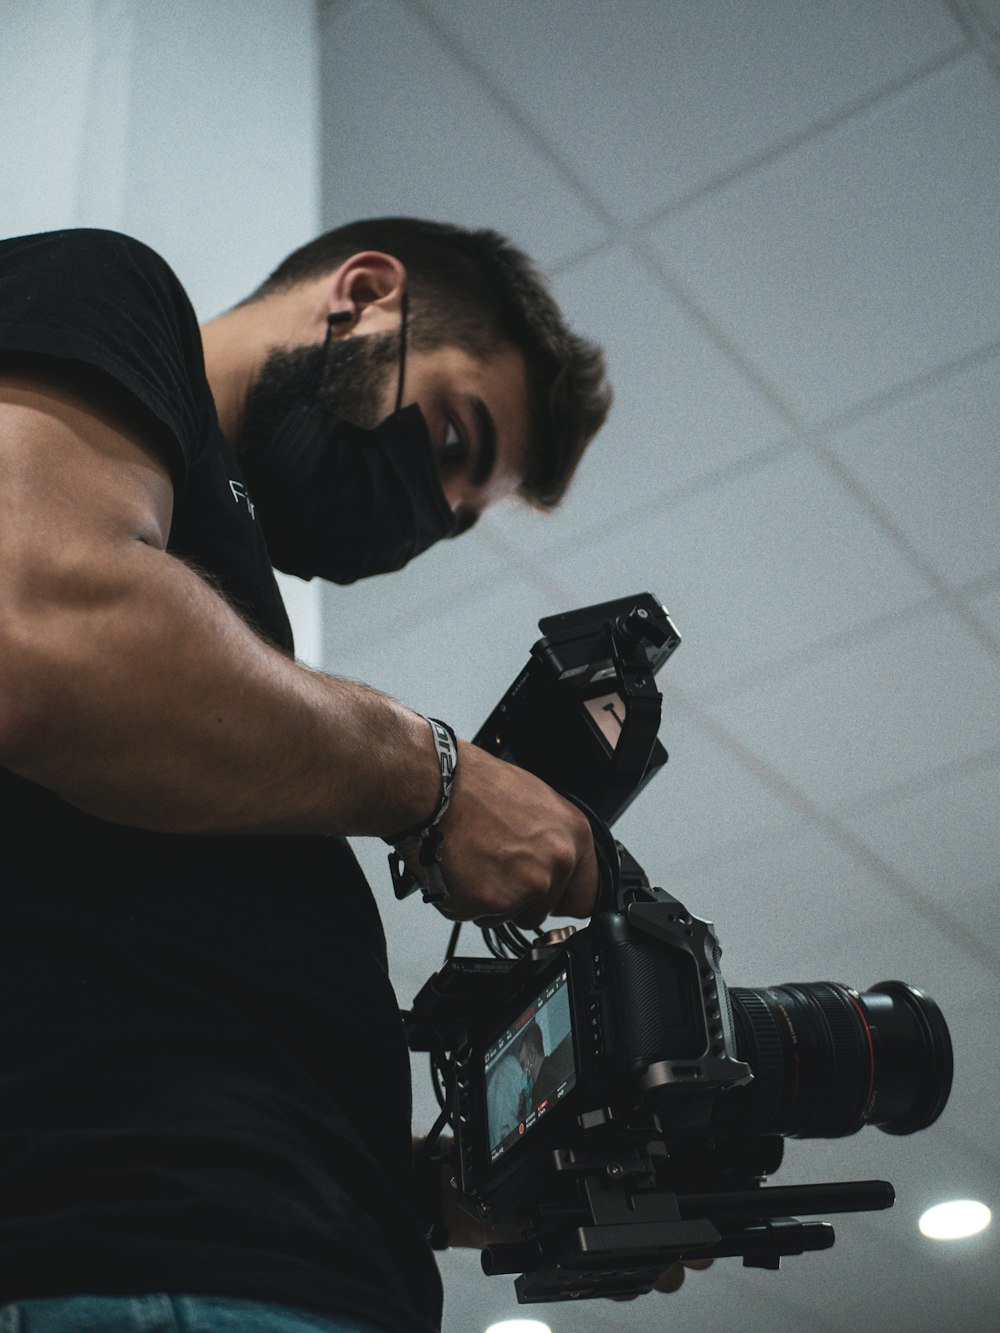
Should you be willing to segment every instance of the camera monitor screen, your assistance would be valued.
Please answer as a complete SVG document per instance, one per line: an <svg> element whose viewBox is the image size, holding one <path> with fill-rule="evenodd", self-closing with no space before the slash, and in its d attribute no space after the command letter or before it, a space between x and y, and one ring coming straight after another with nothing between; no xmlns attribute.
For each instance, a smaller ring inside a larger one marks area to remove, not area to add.
<svg viewBox="0 0 1000 1333"><path fill-rule="evenodd" d="M575 1086L577 1074L573 1044L568 977L564 969L486 1050L483 1061L486 1097L489 1157L492 1165L540 1121Z"/></svg>

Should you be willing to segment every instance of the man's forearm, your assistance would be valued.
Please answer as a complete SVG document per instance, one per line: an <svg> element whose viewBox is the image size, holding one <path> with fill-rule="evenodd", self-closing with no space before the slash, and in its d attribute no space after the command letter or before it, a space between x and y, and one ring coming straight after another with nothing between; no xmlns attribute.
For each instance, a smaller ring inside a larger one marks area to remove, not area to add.
<svg viewBox="0 0 1000 1333"><path fill-rule="evenodd" d="M21 613L6 619L0 762L99 817L140 827L179 832L392 833L415 823L433 808L440 783L428 726L417 714L363 685L308 671L269 646L196 574L165 552L137 541L123 543L94 561L76 587L70 574L49 581L46 598L23 598Z"/></svg>
<svg viewBox="0 0 1000 1333"><path fill-rule="evenodd" d="M429 727L420 717L369 688L302 669L260 639L197 574L165 551L172 521L173 486L156 439L103 407L101 400L51 383L0 375L0 762L101 818L151 829L195 833L401 833L429 818L441 795L441 775ZM441 871L449 894L446 911L456 919L517 918L530 925L550 912L586 915L593 903L598 873L589 824L581 812L531 775L460 741L459 762L442 830Z"/></svg>

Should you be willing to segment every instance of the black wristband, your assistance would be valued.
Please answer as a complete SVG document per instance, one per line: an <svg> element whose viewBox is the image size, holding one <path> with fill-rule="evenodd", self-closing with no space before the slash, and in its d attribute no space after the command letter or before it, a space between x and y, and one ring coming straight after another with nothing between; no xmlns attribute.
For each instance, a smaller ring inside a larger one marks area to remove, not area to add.
<svg viewBox="0 0 1000 1333"><path fill-rule="evenodd" d="M439 824L447 811L458 764L457 738L452 728L447 724L437 719L425 717L432 731L441 777L441 794L437 804L429 819L400 834L384 839L394 846L422 838Z"/></svg>
<svg viewBox="0 0 1000 1333"><path fill-rule="evenodd" d="M452 728L440 720L425 717L432 730L441 776L441 796L428 821L402 833L383 839L395 848L388 858L395 894L400 899L407 897L419 884L426 902L444 902L448 896L440 868L442 836L439 826L448 809L458 765L457 739ZM426 873L422 884L407 867L401 853L402 847L411 850L415 842L417 846L419 863Z"/></svg>

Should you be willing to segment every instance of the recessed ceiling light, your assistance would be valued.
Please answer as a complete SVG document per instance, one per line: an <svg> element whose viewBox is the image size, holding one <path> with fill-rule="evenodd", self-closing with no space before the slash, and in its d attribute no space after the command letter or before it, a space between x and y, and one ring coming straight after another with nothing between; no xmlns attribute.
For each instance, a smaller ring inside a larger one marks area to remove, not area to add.
<svg viewBox="0 0 1000 1333"><path fill-rule="evenodd" d="M542 1322L532 1319L515 1318L510 1320L506 1320L493 1324L487 1329L485 1333L551 1333L550 1327Z"/></svg>
<svg viewBox="0 0 1000 1333"><path fill-rule="evenodd" d="M922 1234L933 1239L943 1240L964 1238L979 1233L987 1227L991 1220L991 1210L981 1202L970 1200L957 1200L938 1205L926 1211L920 1218L919 1227Z"/></svg>

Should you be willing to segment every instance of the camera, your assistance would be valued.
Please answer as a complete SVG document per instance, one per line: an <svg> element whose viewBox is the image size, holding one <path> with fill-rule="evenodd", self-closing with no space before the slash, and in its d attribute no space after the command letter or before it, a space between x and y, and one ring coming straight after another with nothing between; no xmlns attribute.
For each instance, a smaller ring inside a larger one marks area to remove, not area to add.
<svg viewBox="0 0 1000 1333"><path fill-rule="evenodd" d="M677 1260L739 1256L746 1265L777 1268L781 1258L833 1245L830 1223L799 1221L795 1214L837 1213L890 1207L895 1193L886 1181L837 1182L811 1186L767 1186L781 1162L785 1138L842 1137L871 1124L890 1134L910 1134L935 1122L946 1104L952 1081L952 1048L946 1023L935 1001L907 982L885 981L864 991L830 980L748 988L727 984L720 967L722 952L715 926L651 881L608 828L669 758L658 738L662 701L654 677L681 641L666 610L645 593L542 620L530 660L474 739L481 747L536 774L584 809L591 821L602 878L598 906L587 927L526 936L511 924L483 931L492 957L454 956L457 927L444 967L426 982L405 1018L409 1048L429 1053L442 1112L426 1149L449 1123L455 1135L447 1158L460 1204L472 1215L522 1236L483 1250L484 1272L519 1274L515 1286L520 1303L642 1294Z"/></svg>

